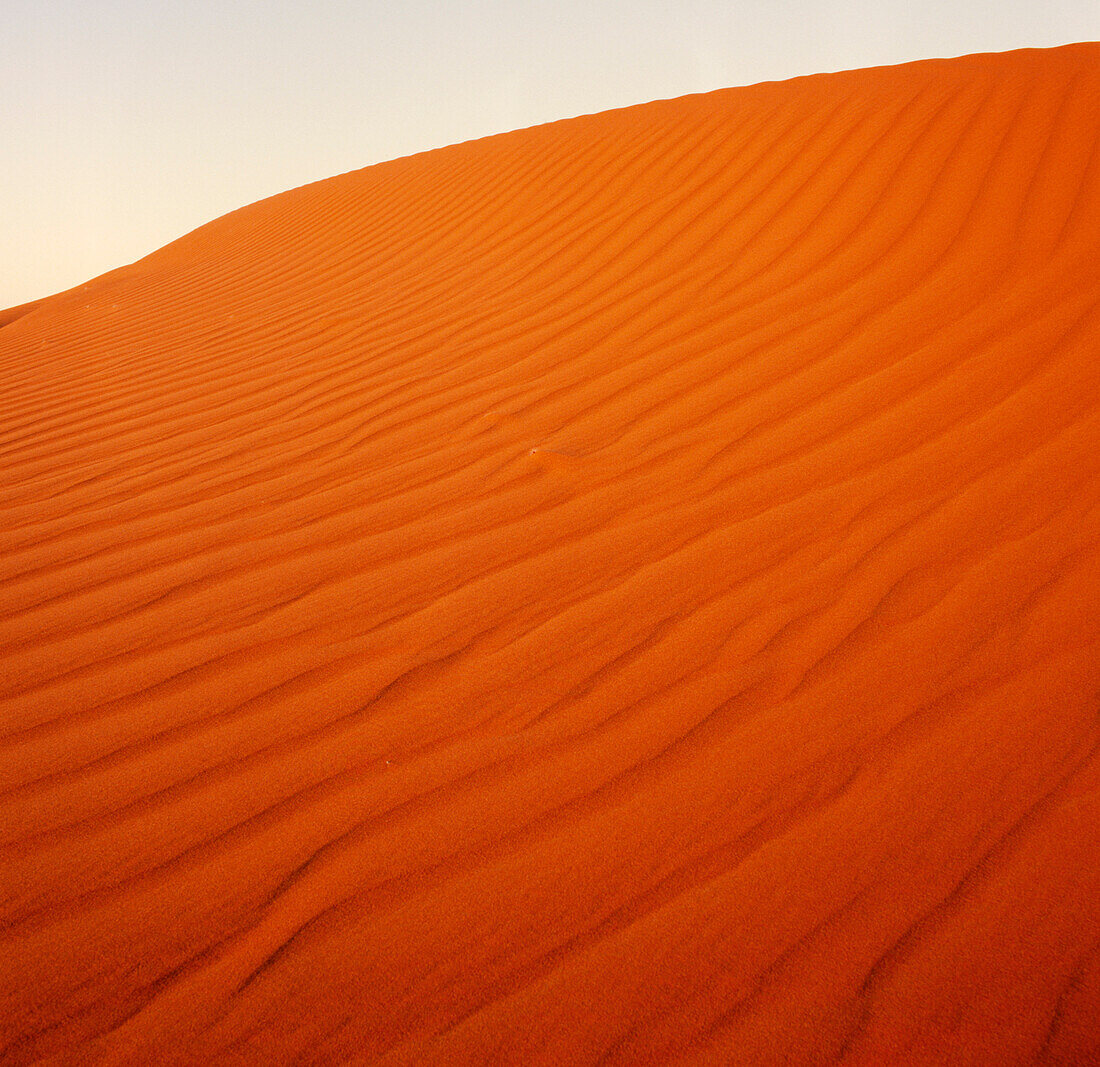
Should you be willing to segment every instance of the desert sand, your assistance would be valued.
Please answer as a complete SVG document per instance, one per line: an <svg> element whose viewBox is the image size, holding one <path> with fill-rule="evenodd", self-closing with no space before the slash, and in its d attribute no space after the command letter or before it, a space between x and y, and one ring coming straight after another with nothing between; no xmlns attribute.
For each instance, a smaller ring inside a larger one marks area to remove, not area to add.
<svg viewBox="0 0 1100 1067"><path fill-rule="evenodd" d="M247 1063L1098 1063L1100 1043L1100 45L1085 44L823 75L646 104L435 150L326 180L244 207L101 279L0 315L0 1060L92 1064Z"/></svg>

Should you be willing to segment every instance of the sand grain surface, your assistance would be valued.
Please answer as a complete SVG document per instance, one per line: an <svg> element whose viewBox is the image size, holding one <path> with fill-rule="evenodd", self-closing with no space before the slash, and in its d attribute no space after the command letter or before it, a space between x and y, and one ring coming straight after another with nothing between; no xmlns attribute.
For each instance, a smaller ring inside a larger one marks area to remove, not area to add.
<svg viewBox="0 0 1100 1067"><path fill-rule="evenodd" d="M817 1063L1088 1064L1100 1055L1100 45L1079 45L821 76L642 105L459 145L322 181L228 214L130 267L0 317L0 1060L6 1063Z"/></svg>

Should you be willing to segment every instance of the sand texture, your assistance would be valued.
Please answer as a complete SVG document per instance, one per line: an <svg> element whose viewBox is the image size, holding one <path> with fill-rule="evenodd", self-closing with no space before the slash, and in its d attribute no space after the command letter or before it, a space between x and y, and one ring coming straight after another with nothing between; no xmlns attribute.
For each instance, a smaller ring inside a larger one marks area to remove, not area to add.
<svg viewBox="0 0 1100 1067"><path fill-rule="evenodd" d="M0 314L0 1000L0 1063L773 1064L1100 1063L1100 45L1087 44L826 75L664 101L492 137L340 175L246 207L88 285Z"/></svg>

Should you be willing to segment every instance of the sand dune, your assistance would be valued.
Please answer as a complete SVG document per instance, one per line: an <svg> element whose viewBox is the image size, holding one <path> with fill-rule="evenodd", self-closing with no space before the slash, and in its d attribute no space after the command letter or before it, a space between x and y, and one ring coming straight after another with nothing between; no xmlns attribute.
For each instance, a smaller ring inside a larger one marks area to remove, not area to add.
<svg viewBox="0 0 1100 1067"><path fill-rule="evenodd" d="M226 215L128 268L0 316L0 1055L4 1063L516 1063L1097 1063L1100 1040L1100 44L809 77L638 106L454 146L315 183Z"/></svg>

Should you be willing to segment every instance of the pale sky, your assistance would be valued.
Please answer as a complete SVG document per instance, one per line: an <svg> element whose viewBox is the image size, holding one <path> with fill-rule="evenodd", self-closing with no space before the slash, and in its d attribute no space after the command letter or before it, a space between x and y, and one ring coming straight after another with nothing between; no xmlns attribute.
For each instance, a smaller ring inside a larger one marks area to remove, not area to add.
<svg viewBox="0 0 1100 1067"><path fill-rule="evenodd" d="M53 0L4 0L0 44L0 309L47 295L133 261L221 214L288 188L406 154L556 119L690 93L820 72L1023 47L1044 47L1100 38L1100 0L606 0Z"/></svg>

